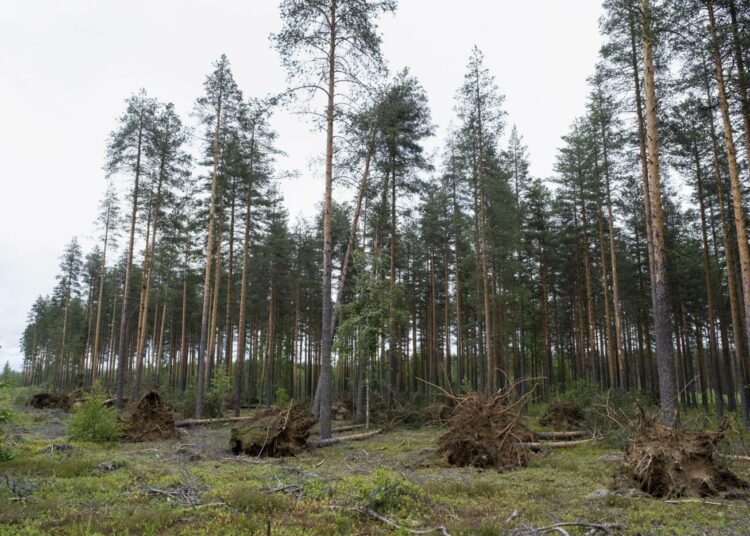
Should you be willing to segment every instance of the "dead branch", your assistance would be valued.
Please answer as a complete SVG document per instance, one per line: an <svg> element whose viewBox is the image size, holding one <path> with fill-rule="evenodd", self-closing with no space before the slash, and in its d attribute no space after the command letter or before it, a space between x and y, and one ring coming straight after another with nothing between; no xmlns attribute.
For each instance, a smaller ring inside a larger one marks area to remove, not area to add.
<svg viewBox="0 0 750 536"><path fill-rule="evenodd" d="M364 428L364 424L355 424L353 425L347 425L335 428L332 429L332 433L338 433L342 432L355 430L357 429Z"/></svg>
<svg viewBox="0 0 750 536"><path fill-rule="evenodd" d="M561 441L529 442L518 442L514 444L520 448L525 448L535 452L547 448L553 449L556 448L565 448L583 445L591 443L599 439L600 438L591 438L583 440Z"/></svg>
<svg viewBox="0 0 750 536"><path fill-rule="evenodd" d="M304 487L299 484L290 484L288 485L283 485L273 488L269 488L263 492L269 494L278 493L286 493L288 492L294 494L303 492Z"/></svg>
<svg viewBox="0 0 750 536"><path fill-rule="evenodd" d="M606 524L582 522L563 522L543 527L524 529L519 529L510 533L520 536L526 535L533 536L542 535L548 533L557 532L565 536L571 536L565 529L575 527L588 529L587 533L592 535L597 534L611 535L621 531L622 527L617 524Z"/></svg>
<svg viewBox="0 0 750 536"><path fill-rule="evenodd" d="M423 529L412 529L398 524L392 520L372 510L357 509L360 513L369 517L374 520L379 521L394 529L406 532L410 534L429 534L437 532L445 536L450 536L445 526L441 525L436 527Z"/></svg>
<svg viewBox="0 0 750 536"><path fill-rule="evenodd" d="M545 440L556 439L560 439L584 437L590 434L585 431L559 431L555 432L534 432L533 435L535 439Z"/></svg>
<svg viewBox="0 0 750 536"><path fill-rule="evenodd" d="M351 435L334 437L326 439L322 439L314 441L308 441L307 445L309 448L316 448L328 446L341 442L352 441L359 441L368 439L381 433L383 429L378 429L373 431L364 433Z"/></svg>
<svg viewBox="0 0 750 536"><path fill-rule="evenodd" d="M228 417L224 418L202 419L188 419L180 420L175 422L175 427L187 427L199 425L207 425L227 423L234 422L238 422L255 419L257 416L243 416L239 417Z"/></svg>

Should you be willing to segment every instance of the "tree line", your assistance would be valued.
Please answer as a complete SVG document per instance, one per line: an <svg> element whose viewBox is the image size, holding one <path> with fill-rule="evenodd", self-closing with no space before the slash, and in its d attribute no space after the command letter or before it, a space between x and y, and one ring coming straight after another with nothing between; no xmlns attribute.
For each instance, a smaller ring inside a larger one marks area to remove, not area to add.
<svg viewBox="0 0 750 536"><path fill-rule="evenodd" d="M231 382L233 406L273 403L282 388L291 397L311 401L324 438L330 435L331 399L349 397L361 417L376 396L380 404L420 403L435 395L435 388L494 391L519 380L521 392L538 382L535 399L546 399L580 380L603 388L653 392L668 424L676 423L679 408L699 407L721 415L738 410L750 425L750 258L744 202L750 165L750 105L747 72L750 7L734 0L605 0L600 27L604 44L590 81L586 109L563 137L552 177L532 177L522 135L509 124L500 87L478 47L470 52L463 83L456 89L453 120L435 158L424 147L435 132L426 91L408 69L390 74L381 53L377 19L396 10L395 0L282 0L282 27L271 39L289 75L289 87L274 97L248 97L238 88L225 55L215 62L195 103L196 129L187 128L173 107L140 91L130 96L108 139L105 169L108 183L97 217L98 243L85 254L75 238L64 248L56 287L33 304L22 339L25 382L63 389L99 381L115 390L118 403L154 387L194 399L196 417L205 414L206 389L217 382ZM278 189L275 157L281 153L272 125L274 111L284 105L311 113L325 138L324 195L316 217L291 223ZM124 196L112 185L115 179L129 184Z"/></svg>

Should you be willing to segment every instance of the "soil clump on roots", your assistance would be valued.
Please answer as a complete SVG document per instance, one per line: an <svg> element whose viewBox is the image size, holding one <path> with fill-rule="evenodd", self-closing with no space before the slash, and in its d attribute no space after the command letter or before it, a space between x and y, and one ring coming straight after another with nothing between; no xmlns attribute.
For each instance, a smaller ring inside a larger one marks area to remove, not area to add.
<svg viewBox="0 0 750 536"><path fill-rule="evenodd" d="M625 453L623 462L612 483L614 489L636 488L656 498L695 497L705 497L742 498L747 496L748 483L740 479L723 464L718 453L717 445L724 436L727 427L724 423L716 432L687 430L679 428L669 428L659 423L656 416L642 413L633 428L634 432Z"/></svg>
<svg viewBox="0 0 750 536"><path fill-rule="evenodd" d="M283 457L296 455L305 449L314 421L313 415L301 405L292 403L285 409L270 408L259 413L256 419L246 426L231 429L230 448L235 455L242 453L253 456Z"/></svg>
<svg viewBox="0 0 750 536"><path fill-rule="evenodd" d="M484 468L494 468L500 470L527 465L528 451L517 444L532 441L532 435L523 420L521 409L528 396L525 396L514 402L510 401L514 389L508 389L490 396L478 393L472 393L465 397L455 397L456 405L453 415L448 422L448 431L438 439L438 454L451 465Z"/></svg>
<svg viewBox="0 0 750 536"><path fill-rule="evenodd" d="M353 411L353 404L351 399L341 399L332 403L331 410L331 416L333 420L347 420L351 418Z"/></svg>
<svg viewBox="0 0 750 536"><path fill-rule="evenodd" d="M123 440L132 442L151 441L179 438L179 432L175 425L175 419L172 411L156 391L150 391L144 395L124 422L123 431Z"/></svg>
<svg viewBox="0 0 750 536"><path fill-rule="evenodd" d="M539 424L543 426L550 427L557 431L570 431L579 430L585 419L585 414L582 408L577 404L560 400L553 400L548 406L544 413L539 420Z"/></svg>

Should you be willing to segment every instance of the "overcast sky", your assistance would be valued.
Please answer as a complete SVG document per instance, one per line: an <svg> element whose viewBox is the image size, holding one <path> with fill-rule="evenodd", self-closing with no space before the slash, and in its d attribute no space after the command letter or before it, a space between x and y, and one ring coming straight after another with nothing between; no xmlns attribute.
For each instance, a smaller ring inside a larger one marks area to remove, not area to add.
<svg viewBox="0 0 750 536"><path fill-rule="evenodd" d="M159 100L173 102L187 124L195 124L189 116L212 62L222 53L228 54L238 85L248 97L282 91L286 81L275 51L269 47L268 34L279 29L278 0L0 0L0 220L0 367L8 360L15 369L21 366L18 344L28 311L37 295L51 292L62 248L74 235L89 246L98 203L104 189L103 160L106 139L128 95L142 87ZM556 150L574 117L583 114L587 91L586 78L592 73L599 48L598 19L601 13L600 0L400 0L397 13L382 20L383 52L393 72L407 65L426 89L438 131L431 147L440 147L445 129L453 117L453 97L462 80L471 47L476 44L482 51L505 99L508 125L516 124L530 150L532 175L543 177L551 176ZM300 171L299 178L285 180L281 186L291 217L311 214L322 195L322 170L314 166L324 147L324 138L294 114L276 114L273 125L279 134L278 145L289 154L279 162L279 168Z"/></svg>

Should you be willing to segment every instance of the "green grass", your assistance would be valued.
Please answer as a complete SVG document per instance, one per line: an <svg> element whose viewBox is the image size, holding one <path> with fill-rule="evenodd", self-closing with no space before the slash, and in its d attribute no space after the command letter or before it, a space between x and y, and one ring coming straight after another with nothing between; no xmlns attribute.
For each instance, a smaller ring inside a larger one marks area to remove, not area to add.
<svg viewBox="0 0 750 536"><path fill-rule="evenodd" d="M600 458L617 451L603 443L534 454L528 467L506 472L449 467L431 460L430 452L442 430L435 428L393 430L364 442L345 443L282 460L234 459L227 447L230 425L196 429L179 440L155 443L103 445L66 440L64 429L59 437L49 437L45 412L15 407L18 422L16 458L0 464L0 535L130 535L139 534L232 535L265 534L269 524L274 535L386 534L394 531L360 513L371 508L404 526L417 528L445 525L451 535L502 534L513 529L572 520L621 524L625 534L729 534L746 532L750 502L690 503L673 504L651 499L618 496L586 498L594 490L606 487L616 465ZM176 493L187 486L194 488L193 505L175 496L148 492L153 489ZM733 469L744 479L750 479L750 463L736 462ZM61 453L51 451L51 444L70 443L74 450ZM203 454L201 459L191 462L180 447ZM268 491L292 485L286 493ZM541 412L531 407L532 421Z"/></svg>

